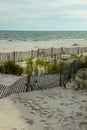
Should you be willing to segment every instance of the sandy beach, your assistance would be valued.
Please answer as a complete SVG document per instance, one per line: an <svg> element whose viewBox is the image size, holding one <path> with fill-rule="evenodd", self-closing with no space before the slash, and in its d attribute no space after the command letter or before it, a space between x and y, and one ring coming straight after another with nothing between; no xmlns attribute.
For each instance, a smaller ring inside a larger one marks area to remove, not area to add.
<svg viewBox="0 0 87 130"><path fill-rule="evenodd" d="M0 130L87 130L87 91L83 91L81 90L77 91L69 87L68 85L66 89L58 86L58 87L45 90L42 90L25 93L13 94L5 98L1 99L0 100ZM58 48L63 46L64 47L72 47L73 44L78 43L80 48L81 47L87 47L87 40L59 40L59 42L57 41L53 43L53 41L51 42L39 43L41 42L29 43L27 41L25 46L25 42L18 43L14 44L10 42L6 43L0 44L0 52L22 51L27 51L32 49L53 47ZM12 75L4 75L0 74L0 83L5 85L8 86L12 84L20 78Z"/></svg>
<svg viewBox="0 0 87 130"><path fill-rule="evenodd" d="M79 90L80 91L75 91L74 89L68 88L67 89L58 87L56 88L52 88L47 90L39 91L35 91L27 93L25 93L13 94L6 98L2 99L0 99L0 130L87 130L87 92Z"/></svg>
<svg viewBox="0 0 87 130"><path fill-rule="evenodd" d="M0 52L4 52L3 53L7 52L20 51L24 51L37 50L38 48L41 49L52 48L52 47L56 48L67 47L74 47L72 45L76 43L77 45L78 43L79 47L87 47L87 40L83 39L63 39L65 40L60 39L62 40L59 40L55 41L57 40L51 41L43 41L39 42L41 41L35 42L34 41L32 42L28 41L24 42L23 41L19 42L6 42L0 43Z"/></svg>

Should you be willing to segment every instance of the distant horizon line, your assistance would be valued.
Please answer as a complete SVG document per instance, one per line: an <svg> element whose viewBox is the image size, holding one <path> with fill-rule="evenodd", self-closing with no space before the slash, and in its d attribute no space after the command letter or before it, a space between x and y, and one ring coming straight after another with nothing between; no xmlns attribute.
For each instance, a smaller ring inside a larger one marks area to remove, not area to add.
<svg viewBox="0 0 87 130"><path fill-rule="evenodd" d="M2 30L0 30L1 31L37 31L35 32L40 31L47 31L52 32L53 31L55 32L60 31L58 32L65 31L87 31L87 30L22 30L10 29L5 29L7 30L4 29Z"/></svg>

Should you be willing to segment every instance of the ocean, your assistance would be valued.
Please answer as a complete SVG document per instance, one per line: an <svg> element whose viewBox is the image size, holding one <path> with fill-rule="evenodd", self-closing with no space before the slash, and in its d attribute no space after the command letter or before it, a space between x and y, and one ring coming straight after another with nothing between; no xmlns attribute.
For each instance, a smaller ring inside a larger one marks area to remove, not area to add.
<svg viewBox="0 0 87 130"><path fill-rule="evenodd" d="M0 31L0 52L6 52L21 51L25 51L34 50L40 48L38 49L54 48L68 47L72 47L72 45L76 43L77 45L78 43L80 47L81 46L87 47L87 31Z"/></svg>
<svg viewBox="0 0 87 130"><path fill-rule="evenodd" d="M46 41L56 41L62 39L62 40L65 39L80 39L87 40L87 31L0 31L0 43L9 42L17 42L21 41L19 42L24 41L24 42L28 41L30 42L31 40L31 42Z"/></svg>

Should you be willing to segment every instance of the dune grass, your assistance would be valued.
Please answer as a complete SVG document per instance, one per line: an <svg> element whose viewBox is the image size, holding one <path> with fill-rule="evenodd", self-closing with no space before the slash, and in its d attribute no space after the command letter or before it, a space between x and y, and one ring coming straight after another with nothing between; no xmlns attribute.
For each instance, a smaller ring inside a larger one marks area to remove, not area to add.
<svg viewBox="0 0 87 130"><path fill-rule="evenodd" d="M0 73L11 74L18 75L18 76L23 74L24 70L23 71L23 67L22 67L14 61L13 60L10 60L2 62L0 64Z"/></svg>

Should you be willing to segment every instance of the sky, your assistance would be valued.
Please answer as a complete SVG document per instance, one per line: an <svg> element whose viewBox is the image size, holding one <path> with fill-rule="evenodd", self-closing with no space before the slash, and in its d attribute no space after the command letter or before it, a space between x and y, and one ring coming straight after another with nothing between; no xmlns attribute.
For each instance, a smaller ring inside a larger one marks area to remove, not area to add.
<svg viewBox="0 0 87 130"><path fill-rule="evenodd" d="M52 30L56 31L67 30L87 30L87 0L0 0L0 30Z"/></svg>

